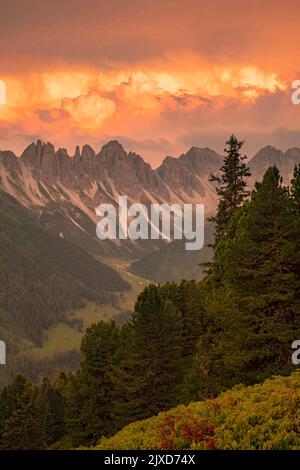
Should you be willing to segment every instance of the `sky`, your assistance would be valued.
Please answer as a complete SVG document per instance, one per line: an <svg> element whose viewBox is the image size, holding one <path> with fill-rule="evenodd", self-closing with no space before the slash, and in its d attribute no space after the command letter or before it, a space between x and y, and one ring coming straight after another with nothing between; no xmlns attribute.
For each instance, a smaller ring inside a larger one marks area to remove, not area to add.
<svg viewBox="0 0 300 470"><path fill-rule="evenodd" d="M33 141L41 139L67 149L72 156L76 145L91 144L97 152L107 140L118 139L126 149L137 152L154 167L158 166L166 155L178 156L193 146L210 147L222 153L225 141L233 133L245 141L245 153L252 155L263 146L269 144L284 150L290 147L300 146L300 105L293 105L291 99L291 83L300 78L300 0L284 0L268 2L253 0L96 0L0 0L0 79L6 84L6 105L0 105L0 150L10 149L18 154Z"/></svg>

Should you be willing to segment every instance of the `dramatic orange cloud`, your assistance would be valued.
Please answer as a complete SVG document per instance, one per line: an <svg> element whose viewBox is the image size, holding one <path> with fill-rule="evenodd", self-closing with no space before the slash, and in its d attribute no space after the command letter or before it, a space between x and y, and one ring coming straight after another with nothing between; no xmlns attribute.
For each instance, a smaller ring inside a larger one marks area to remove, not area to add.
<svg viewBox="0 0 300 470"><path fill-rule="evenodd" d="M247 139L248 151L253 152L260 146L268 143L282 147L300 145L300 108L291 104L290 82L298 77L296 59L299 47L297 16L300 6L296 1L273 1L271 6L258 1L221 0L210 2L197 0L151 2L147 0L114 0L110 2L87 0L34 1L18 2L3 0L1 4L1 17L5 18L0 33L0 52L2 56L0 79L5 81L7 89L7 104L0 106L0 148L9 148L19 153L23 147L36 138L52 141L55 145L67 147L71 154L77 144L91 143L96 149L109 138L117 138L132 150L138 151L156 166L167 153L180 154L190 145L210 146L222 151L224 139L233 132Z"/></svg>

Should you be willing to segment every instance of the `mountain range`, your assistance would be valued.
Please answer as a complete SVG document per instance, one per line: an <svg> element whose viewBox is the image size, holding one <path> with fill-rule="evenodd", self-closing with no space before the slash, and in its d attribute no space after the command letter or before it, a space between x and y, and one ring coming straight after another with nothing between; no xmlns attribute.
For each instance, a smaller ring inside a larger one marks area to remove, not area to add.
<svg viewBox="0 0 300 470"><path fill-rule="evenodd" d="M57 236L68 239L87 251L102 257L113 257L134 260L162 245L156 242L98 241L95 234L95 226L98 220L94 209L101 203L110 203L117 204L119 195L127 195L129 203L140 202L148 206L152 203L204 203L207 216L216 210L217 198L214 186L209 180L211 173L217 173L222 165L223 156L208 148L193 147L178 158L167 156L158 169L154 169L137 154L133 152L126 152L118 141L110 141L97 153L88 145L77 147L74 155L70 156L65 148L55 149L52 143L39 141L29 145L18 158L12 151L0 151L0 188L15 198L38 218L40 225ZM300 148L290 148L285 153L271 146L266 146L248 161L252 175L249 179L249 186L253 187L255 181L260 180L267 167L274 165L278 166L285 182L290 180L295 164L300 163Z"/></svg>

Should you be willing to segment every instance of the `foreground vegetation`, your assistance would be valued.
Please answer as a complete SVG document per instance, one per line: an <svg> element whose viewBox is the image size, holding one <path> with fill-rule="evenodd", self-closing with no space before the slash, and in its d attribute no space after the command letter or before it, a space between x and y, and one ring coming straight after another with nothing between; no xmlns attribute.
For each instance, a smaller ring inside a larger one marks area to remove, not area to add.
<svg viewBox="0 0 300 470"><path fill-rule="evenodd" d="M277 377L266 380L263 384L247 387L240 385L229 391L223 393L216 398L200 402L192 403L187 406L179 406L167 412L162 412L158 416L130 424L120 431L113 437L101 439L95 450L107 449L114 450L152 450L157 449L176 450L200 449L211 450L215 449L224 450L291 450L300 449L300 372L296 372L288 377Z"/></svg>

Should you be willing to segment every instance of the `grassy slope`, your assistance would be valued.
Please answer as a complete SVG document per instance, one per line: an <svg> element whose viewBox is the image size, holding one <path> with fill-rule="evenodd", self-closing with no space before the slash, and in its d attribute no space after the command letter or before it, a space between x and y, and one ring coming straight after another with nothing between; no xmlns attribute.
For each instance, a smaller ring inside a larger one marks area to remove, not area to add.
<svg viewBox="0 0 300 470"><path fill-rule="evenodd" d="M139 294L144 287L149 284L149 280L134 273L128 271L130 266L129 262L127 263L123 261L121 262L117 260L113 259L106 259L102 258L101 261L108 264L116 271L119 273L126 283L127 282L131 287L131 290L123 292L124 302L119 306L123 309L133 310L135 302Z"/></svg>
<svg viewBox="0 0 300 470"><path fill-rule="evenodd" d="M8 346L12 353L16 345L18 350L14 352L14 358L19 359L25 358L29 356L39 361L45 359L50 360L59 352L67 353L67 352L75 349L79 350L82 338L86 330L92 323L96 323L102 320L107 321L114 319L118 320L121 311L127 310L132 312L136 298L148 281L133 274L126 272L127 264L120 265L118 260L105 261L114 268L131 287L130 291L122 292L122 299L117 307L108 304L98 305L93 302L87 302L84 308L75 311L71 318L83 319L83 329L80 331L63 322L57 324L49 328L45 333L46 338L41 347L37 347L34 343L25 338L24 332L14 323L6 313L0 311L0 338L10 338ZM2 374L0 377L0 388L11 380L10 374L9 370L1 370ZM15 333L10 335L10 330Z"/></svg>
<svg viewBox="0 0 300 470"><path fill-rule="evenodd" d="M167 449L238 449L243 450L250 449L300 449L300 370L288 377L277 377L267 380L262 384L255 385L250 387L238 386L214 399L192 403L187 406L183 405L146 420L132 423L110 438L102 438L95 450L106 449L112 450Z"/></svg>
<svg viewBox="0 0 300 470"><path fill-rule="evenodd" d="M33 357L40 358L45 357L49 358L58 352L65 352L74 349L79 349L84 332L91 324L96 323L102 320L107 321L117 318L122 310L128 310L132 311L134 307L134 303L139 293L148 282L148 281L133 274L126 272L127 264L118 264L118 261L111 260L109 261L105 261L118 272L127 283L131 285L131 290L122 293L123 299L118 307L106 304L104 305L98 305L92 302L87 302L85 307L74 312L74 317L83 320L83 330L80 331L64 323L60 323L50 328L46 333L47 338L41 347L36 347L34 344L26 345L22 352L30 353Z"/></svg>
<svg viewBox="0 0 300 470"><path fill-rule="evenodd" d="M95 260L92 256L64 240L52 236L42 229L31 213L14 199L0 190L0 271L1 285L0 289L2 337L8 342L10 334L15 336L18 343L25 338L39 344L43 330L55 325L60 321L65 321L65 315L70 306L74 308L79 307L83 298L98 299L99 303L104 300L104 296L109 291L126 290L129 286L118 273L106 264Z"/></svg>
<svg viewBox="0 0 300 470"><path fill-rule="evenodd" d="M175 240L158 250L147 254L131 264L130 270L134 273L152 280L152 281L162 283L173 280L179 282L183 279L201 279L203 276L203 268L199 264L211 261L213 255L213 251L208 245L213 242L213 234L214 228L211 223L206 222L205 231L205 245L202 250L196 251L189 251L185 249L185 240Z"/></svg>
<svg viewBox="0 0 300 470"><path fill-rule="evenodd" d="M87 279L83 267L86 263L87 274L91 272L93 280L98 279L99 283L103 282L106 290L112 275L112 288L117 296L121 294L116 289L131 286L133 290L122 292L120 304L117 308L107 304L97 305L93 302L87 302L85 307L75 311L74 317L83 319L83 328L81 332L65 323L63 316L57 324L54 318L49 330L44 330L45 339L41 347L37 346L24 330L24 326L0 306L0 338L6 341L10 353L14 358L28 353L37 358L51 357L57 352L64 352L75 348L79 348L84 331L88 327L93 323L118 317L120 311L133 309L134 300L141 289L145 281L126 273L126 267L113 268L119 260L96 260L91 256L65 241L51 236L42 229L29 211L19 204L16 200L0 190L0 235L6 237L0 247L3 253L6 239L14 242L15 252L7 251L15 259L19 259L18 250L24 254L28 263L24 262L24 266L33 265L31 272L35 274L35 262L38 268L42 265L47 267L50 262L48 258L54 259L53 250L57 256L62 258L62 251L70 255L64 266L59 265L58 277L63 268L68 270L68 266L78 255L81 261L80 269L76 269L72 266L69 270L72 275L89 285L91 280ZM14 274L14 262L1 266L2 274L4 269L10 269ZM91 268L95 268L94 273ZM68 316L68 312L64 313Z"/></svg>

